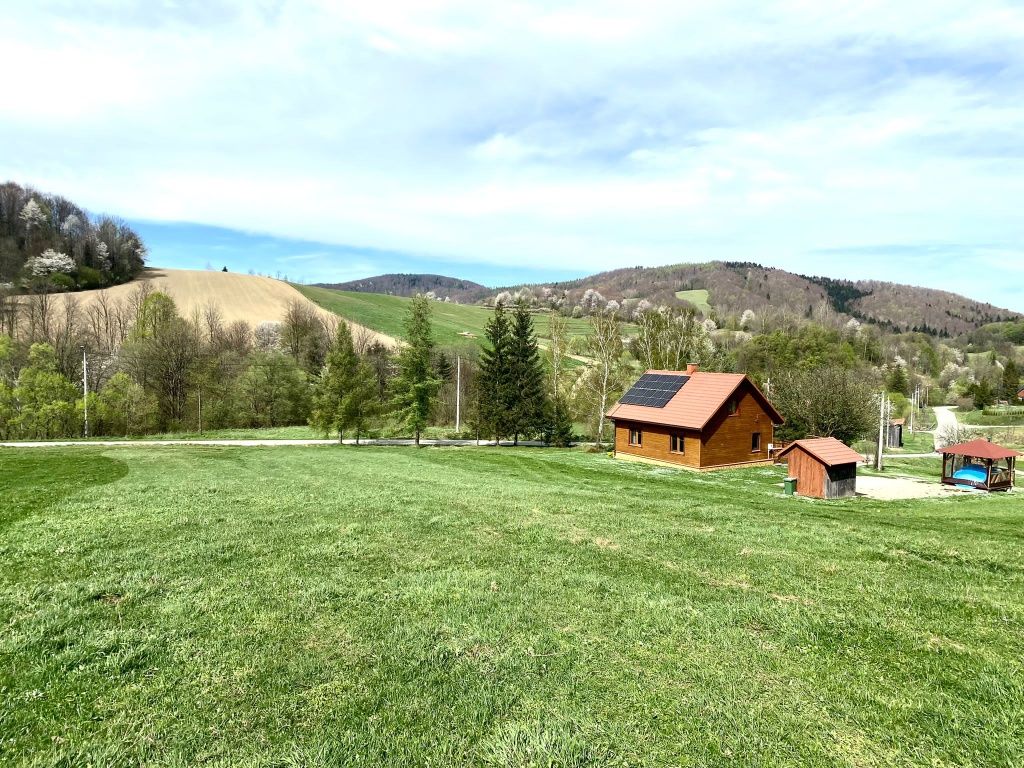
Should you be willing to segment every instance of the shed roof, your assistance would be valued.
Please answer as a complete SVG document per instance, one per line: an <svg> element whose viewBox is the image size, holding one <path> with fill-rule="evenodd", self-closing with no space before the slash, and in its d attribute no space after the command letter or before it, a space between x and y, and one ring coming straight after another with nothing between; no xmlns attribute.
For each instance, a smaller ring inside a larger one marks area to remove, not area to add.
<svg viewBox="0 0 1024 768"><path fill-rule="evenodd" d="M940 449L940 453L995 460L1016 457L1022 455L1017 451L1008 449L983 439L978 439L967 442L948 446Z"/></svg>
<svg viewBox="0 0 1024 768"><path fill-rule="evenodd" d="M896 419L892 419L890 422L891 425L896 425L901 426L905 425L905 419L903 418L898 418Z"/></svg>
<svg viewBox="0 0 1024 768"><path fill-rule="evenodd" d="M796 440L779 453L777 458L782 458L798 447L829 467L844 464L857 463L863 460L862 456L844 443L832 437Z"/></svg>
<svg viewBox="0 0 1024 768"><path fill-rule="evenodd" d="M744 381L750 381L745 374L720 373L693 371L688 374L684 371L648 370L645 374L667 374L690 377L663 408L618 403L606 414L611 418L690 429L701 430L723 407ZM754 384L750 382L754 395L761 403L775 423L783 423L784 419Z"/></svg>

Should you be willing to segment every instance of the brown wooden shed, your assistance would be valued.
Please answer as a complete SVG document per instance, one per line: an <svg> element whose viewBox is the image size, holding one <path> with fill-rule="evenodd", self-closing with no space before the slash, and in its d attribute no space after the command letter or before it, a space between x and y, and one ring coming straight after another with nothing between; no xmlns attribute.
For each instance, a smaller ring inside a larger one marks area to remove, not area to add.
<svg viewBox="0 0 1024 768"><path fill-rule="evenodd" d="M776 458L787 461L789 477L796 477L796 491L798 495L815 498L832 499L856 496L856 464L863 460L862 456L837 439L830 437L799 440L788 445Z"/></svg>

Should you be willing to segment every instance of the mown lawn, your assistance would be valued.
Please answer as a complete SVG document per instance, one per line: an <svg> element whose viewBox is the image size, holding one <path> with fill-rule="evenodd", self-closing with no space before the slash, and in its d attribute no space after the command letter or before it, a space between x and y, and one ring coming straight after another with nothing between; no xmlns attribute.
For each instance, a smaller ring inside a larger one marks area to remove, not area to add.
<svg viewBox="0 0 1024 768"><path fill-rule="evenodd" d="M1003 409L995 408L988 409L984 411L976 409L964 410L956 410L956 417L962 423L970 425L987 426L1024 426L1024 407L1012 407Z"/></svg>
<svg viewBox="0 0 1024 768"><path fill-rule="evenodd" d="M516 766L678 765L811 766L939 765L1014 766L1024 762L1024 506L1017 495L974 496L916 502L815 502L781 497L781 470L769 468L699 475L613 461L603 454L538 449L236 448L81 448L57 450L0 450L0 765Z"/></svg>
<svg viewBox="0 0 1024 768"><path fill-rule="evenodd" d="M295 285L304 295L328 311L395 338L404 338L410 299L398 296L328 289L311 286ZM431 304L433 333L436 343L443 345L484 344L484 328L493 310L481 306L436 302ZM569 334L578 339L576 353L583 353L582 340L590 331L589 321L581 318L567 318ZM546 313L535 315L534 327L542 345L550 338ZM635 326L624 324L623 330L627 335L635 331Z"/></svg>

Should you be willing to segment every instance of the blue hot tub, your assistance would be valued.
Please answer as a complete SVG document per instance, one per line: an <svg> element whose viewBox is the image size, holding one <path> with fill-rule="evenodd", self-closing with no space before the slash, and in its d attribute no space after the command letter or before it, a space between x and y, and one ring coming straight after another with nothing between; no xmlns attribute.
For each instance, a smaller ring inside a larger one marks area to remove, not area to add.
<svg viewBox="0 0 1024 768"><path fill-rule="evenodd" d="M966 481L964 484L984 484L988 481L988 476L986 467L976 464L967 464L953 474L952 479Z"/></svg>

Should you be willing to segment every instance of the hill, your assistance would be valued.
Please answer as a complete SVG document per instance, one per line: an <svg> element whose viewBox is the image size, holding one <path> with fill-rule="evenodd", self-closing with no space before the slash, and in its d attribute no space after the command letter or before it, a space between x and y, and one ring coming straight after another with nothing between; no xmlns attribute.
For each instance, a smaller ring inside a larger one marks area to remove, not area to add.
<svg viewBox="0 0 1024 768"><path fill-rule="evenodd" d="M462 303L473 303L481 300L492 294L492 290L485 286L471 281L434 274L385 274L364 279L340 283L317 283L316 287L353 292L361 292L410 297L420 294L434 293L441 300L447 298Z"/></svg>
<svg viewBox="0 0 1024 768"><path fill-rule="evenodd" d="M314 286L296 286L301 293L321 307L346 319L392 337L401 338L405 332L404 325L411 299L399 296L337 290ZM487 307L438 301L432 304L432 322L435 341L442 345L456 345L462 343L482 344L485 326L493 311ZM586 335L590 327L588 320L580 318L567 318L569 333L576 338ZM549 337L547 320L542 316L535 318L535 328L542 345ZM630 334L634 327L626 324L625 331Z"/></svg>
<svg viewBox="0 0 1024 768"><path fill-rule="evenodd" d="M944 291L878 281L850 281L800 275L783 270L742 262L712 262L704 264L687 264L662 267L620 269L549 286L556 291L566 291L569 302L578 303L587 289L597 290L606 298L621 302L644 299L661 305L681 302L680 292L706 291L707 295L700 294L716 316L740 315L744 310L786 312L795 316L810 317L823 311L839 313L895 331L917 330L942 336L957 336L991 323L1022 318L1020 313Z"/></svg>
<svg viewBox="0 0 1024 768"><path fill-rule="evenodd" d="M721 320L738 316L748 309L758 313L786 313L794 317L810 317L826 313L837 313L896 332L915 330L946 337L959 336L990 324L1024 319L1021 313L945 291L873 280L853 281L803 275L746 262L710 262L667 266L622 268L577 279L547 284L518 284L487 290L475 283L430 275L385 275L342 285L361 285L360 291L381 288L388 292L412 295L425 289L461 302L484 302L501 292L549 290L544 295L559 297L568 308L581 303L587 290L598 291L606 300L615 300L628 309L643 299L656 305L688 305L705 315ZM460 292L458 284L470 286Z"/></svg>
<svg viewBox="0 0 1024 768"><path fill-rule="evenodd" d="M254 327L265 321L281 321L289 304L296 301L309 305L327 322L335 322L335 315L310 301L290 284L272 278L213 271L162 269L147 269L133 282L98 291L86 291L70 294L84 307L102 300L115 304L128 300L141 283L149 283L153 289L167 293L174 299L181 314L186 317L211 305L217 305L226 324L241 319ZM376 339L390 346L395 345L395 339L386 333L367 331Z"/></svg>

